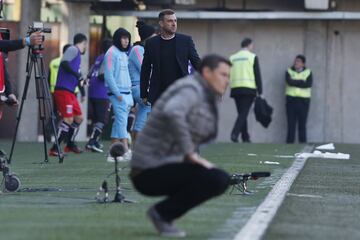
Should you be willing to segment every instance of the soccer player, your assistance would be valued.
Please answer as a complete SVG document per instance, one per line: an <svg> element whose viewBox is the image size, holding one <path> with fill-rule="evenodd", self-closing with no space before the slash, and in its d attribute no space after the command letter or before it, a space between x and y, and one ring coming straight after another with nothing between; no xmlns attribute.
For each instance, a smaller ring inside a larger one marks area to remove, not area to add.
<svg viewBox="0 0 360 240"><path fill-rule="evenodd" d="M103 153L102 146L99 142L100 137L107 120L107 116L109 105L109 101L105 84L104 79L103 63L105 54L112 44L112 41L109 39L103 39L101 46L101 54L96 58L95 62L90 71L89 76L90 80L89 87L89 102L92 108L93 112L91 119L93 124L91 137L86 145L86 149L90 150L94 152L98 152Z"/></svg>
<svg viewBox="0 0 360 240"><path fill-rule="evenodd" d="M64 151L67 152L81 153L82 151L75 143L75 138L78 132L78 128L83 120L81 109L75 94L75 88L82 85L83 79L80 71L81 61L81 55L86 52L87 44L87 37L81 33L77 33L74 37L73 41L74 45L68 48L65 52L61 60L60 66L54 93L55 104L62 119L58 129L58 143L60 144L64 141L68 141ZM50 156L57 156L57 152L54 144L49 153Z"/></svg>

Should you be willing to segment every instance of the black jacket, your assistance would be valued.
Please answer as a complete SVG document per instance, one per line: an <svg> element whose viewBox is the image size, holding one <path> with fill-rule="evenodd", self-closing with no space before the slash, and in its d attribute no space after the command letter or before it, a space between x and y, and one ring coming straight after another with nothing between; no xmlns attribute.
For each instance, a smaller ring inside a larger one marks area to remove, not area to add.
<svg viewBox="0 0 360 240"><path fill-rule="evenodd" d="M147 98L150 103L154 103L158 99L162 93L161 86L162 85L160 77L160 46L161 36L156 36L147 40L145 45L145 49L143 61L141 69L141 75L140 80L141 90L140 92L141 98ZM189 60L196 70L200 62L200 59L194 45L193 41L191 37L186 35L176 33L176 57L183 77L189 74L188 71L188 66Z"/></svg>
<svg viewBox="0 0 360 240"><path fill-rule="evenodd" d="M18 50L24 48L23 41L24 40L21 39L17 40L0 40L0 52L6 52Z"/></svg>

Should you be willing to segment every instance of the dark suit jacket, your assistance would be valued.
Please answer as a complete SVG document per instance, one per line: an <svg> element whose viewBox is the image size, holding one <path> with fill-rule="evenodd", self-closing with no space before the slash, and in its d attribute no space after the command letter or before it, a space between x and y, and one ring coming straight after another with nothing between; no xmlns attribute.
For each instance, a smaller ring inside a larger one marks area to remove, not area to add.
<svg viewBox="0 0 360 240"><path fill-rule="evenodd" d="M21 39L17 40L0 40L0 51L3 52L13 51L18 50L24 48L23 44L23 40Z"/></svg>
<svg viewBox="0 0 360 240"><path fill-rule="evenodd" d="M150 103L154 103L158 99L162 93L161 87L163 79L160 79L160 44L161 36L156 36L147 40L145 45L145 49L143 61L141 69L141 73L140 82L141 88L140 92L141 98L147 98ZM200 62L200 59L194 45L193 41L191 37L186 35L176 33L176 59L178 63L182 73L182 77L188 75L188 66L189 60L196 70Z"/></svg>

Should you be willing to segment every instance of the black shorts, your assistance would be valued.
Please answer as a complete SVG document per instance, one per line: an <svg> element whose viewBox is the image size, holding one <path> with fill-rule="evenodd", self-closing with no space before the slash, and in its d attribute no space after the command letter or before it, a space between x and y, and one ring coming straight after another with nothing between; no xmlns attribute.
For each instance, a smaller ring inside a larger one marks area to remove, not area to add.
<svg viewBox="0 0 360 240"><path fill-rule="evenodd" d="M109 109L109 100L105 99L90 99L89 102L90 106L92 110L91 119L93 123L100 122L105 124L108 122L109 116L108 107Z"/></svg>

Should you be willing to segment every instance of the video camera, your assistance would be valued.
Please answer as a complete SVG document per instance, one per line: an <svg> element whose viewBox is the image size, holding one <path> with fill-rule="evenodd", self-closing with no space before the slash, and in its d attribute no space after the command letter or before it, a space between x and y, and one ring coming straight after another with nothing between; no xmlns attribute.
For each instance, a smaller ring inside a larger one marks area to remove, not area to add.
<svg viewBox="0 0 360 240"><path fill-rule="evenodd" d="M33 33L35 32L50 33L52 32L51 28L45 28L43 23L41 22L33 22L33 25L31 25L28 27L27 36L29 36ZM37 45L30 47L34 50L43 50L44 48L45 47L41 44L39 45ZM45 40L45 36L43 36L43 43Z"/></svg>

